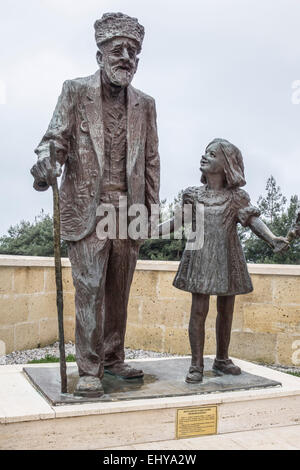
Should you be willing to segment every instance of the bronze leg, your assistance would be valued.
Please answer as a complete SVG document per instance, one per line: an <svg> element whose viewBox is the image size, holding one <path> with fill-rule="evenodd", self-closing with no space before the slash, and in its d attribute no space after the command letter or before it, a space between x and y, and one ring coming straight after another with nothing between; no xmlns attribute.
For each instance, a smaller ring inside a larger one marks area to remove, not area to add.
<svg viewBox="0 0 300 470"><path fill-rule="evenodd" d="M77 242L72 242L68 244L68 252L72 267L72 273L75 290L76 324L75 340L76 348L76 359L80 376L93 376L103 378L104 368L103 360L104 356L103 340L104 336L104 317L105 313L104 309L105 283L110 241L100 241L95 233Z"/></svg>
<svg viewBox="0 0 300 470"><path fill-rule="evenodd" d="M216 337L217 347L216 358L220 360L224 360L228 359L228 353L230 341L232 324L234 307L235 300L235 296L234 295L230 296L218 296L217 301L217 309L218 313L216 321Z"/></svg>
<svg viewBox="0 0 300 470"><path fill-rule="evenodd" d="M124 362L125 356L124 347L127 317L127 308L129 297L130 288L138 256L139 249L139 245L131 240L119 240L117 239L112 241L108 264L105 291L105 317L104 340L105 367Z"/></svg>
<svg viewBox="0 0 300 470"><path fill-rule="evenodd" d="M190 320L189 325L189 338L191 347L192 357L192 366L203 367L203 356L205 336L205 321L208 313L209 307L209 295L199 294L192 294L192 303Z"/></svg>

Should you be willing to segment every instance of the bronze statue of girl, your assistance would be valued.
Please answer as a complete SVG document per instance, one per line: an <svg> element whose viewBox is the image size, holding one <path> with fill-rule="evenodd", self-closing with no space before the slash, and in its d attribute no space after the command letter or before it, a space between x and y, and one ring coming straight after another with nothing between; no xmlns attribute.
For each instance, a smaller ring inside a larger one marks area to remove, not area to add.
<svg viewBox="0 0 300 470"><path fill-rule="evenodd" d="M204 237L201 249L191 249L187 246L183 254L173 285L178 288L192 293L192 303L189 327L189 337L192 355L192 361L185 381L189 383L197 383L202 381L203 375L203 355L205 335L205 321L208 313L210 295L217 295L216 339L217 349L213 369L223 373L237 375L241 373L240 368L234 364L228 355L235 299L236 295L250 293L253 288L237 231L237 223L241 223L244 227L248 226L255 234L266 242L277 252L288 248L288 239L281 237L276 237L259 218L260 214L259 210L251 205L249 195L239 187L245 185L243 157L239 149L225 139L214 139L206 148L205 155L201 158L200 167L202 174L201 181L204 186L187 188L183 194L183 205L190 204L194 209L196 205L204 206L203 226L195 229L204 231ZM174 218L166 223L160 225L160 234L164 233L167 226L174 232Z"/></svg>

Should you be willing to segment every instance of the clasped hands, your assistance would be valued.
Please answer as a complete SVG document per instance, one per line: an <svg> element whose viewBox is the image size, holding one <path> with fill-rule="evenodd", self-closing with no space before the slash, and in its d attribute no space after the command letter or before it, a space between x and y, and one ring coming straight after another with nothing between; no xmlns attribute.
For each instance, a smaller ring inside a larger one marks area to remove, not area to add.
<svg viewBox="0 0 300 470"><path fill-rule="evenodd" d="M289 239L285 237L274 237L272 240L272 246L274 253L279 253L287 251L289 248Z"/></svg>

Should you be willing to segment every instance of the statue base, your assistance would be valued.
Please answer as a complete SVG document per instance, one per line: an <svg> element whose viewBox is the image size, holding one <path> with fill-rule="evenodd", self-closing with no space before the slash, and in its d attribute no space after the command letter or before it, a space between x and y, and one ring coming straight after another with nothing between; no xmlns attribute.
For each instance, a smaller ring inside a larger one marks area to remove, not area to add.
<svg viewBox="0 0 300 470"><path fill-rule="evenodd" d="M256 389L280 386L280 382L243 371L240 375L236 376L217 373L212 370L213 358L206 357L204 363L204 377L201 383L189 384L184 381L190 365L190 357L176 358L142 361L130 361L131 367L144 370L144 377L137 379L124 379L105 373L102 382L104 395L100 397L86 397L73 395L79 377L76 365L68 365L67 369L68 389L68 394L60 394L60 375L59 368L33 367L24 367L24 372L33 385L52 405L75 404L93 402L112 402L128 400L149 399L207 394L212 393Z"/></svg>
<svg viewBox="0 0 300 470"><path fill-rule="evenodd" d="M122 446L151 443L150 448L155 448L155 442L174 440L174 449L183 447L177 447L176 439L216 434L221 434L289 426L299 424L300 414L300 382L299 378L245 361L232 359L243 371L240 376L216 375L211 369L213 357L206 357L204 380L201 384L186 384L184 380L190 361L190 357L182 358L150 359L129 362L135 367L143 368L145 375L144 380L122 380L106 375L103 381L105 394L102 398L89 401L75 399L71 393L77 379L77 364L68 364L69 395L60 396L59 364L32 365L28 367L17 365L0 367L0 449L69 449L95 449L115 449Z"/></svg>

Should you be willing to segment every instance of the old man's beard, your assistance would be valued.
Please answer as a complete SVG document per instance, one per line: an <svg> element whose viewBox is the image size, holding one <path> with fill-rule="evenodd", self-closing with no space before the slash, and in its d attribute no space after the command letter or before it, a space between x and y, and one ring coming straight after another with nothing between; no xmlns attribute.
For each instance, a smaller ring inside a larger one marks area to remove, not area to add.
<svg viewBox="0 0 300 470"><path fill-rule="evenodd" d="M117 86L125 87L129 85L130 84L132 80L134 75L134 71L131 69L120 66L118 66L112 68L107 75L112 83Z"/></svg>

